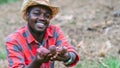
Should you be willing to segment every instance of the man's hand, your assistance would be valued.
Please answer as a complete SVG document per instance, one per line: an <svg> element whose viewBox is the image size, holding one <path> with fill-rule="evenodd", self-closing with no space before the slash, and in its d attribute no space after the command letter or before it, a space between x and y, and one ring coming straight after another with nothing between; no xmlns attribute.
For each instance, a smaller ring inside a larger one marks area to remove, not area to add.
<svg viewBox="0 0 120 68"><path fill-rule="evenodd" d="M37 54L34 60L27 66L24 68L41 68L39 67L43 64L42 63L48 62L50 59L50 51L49 50L42 46L39 46L41 47L37 49Z"/></svg>
<svg viewBox="0 0 120 68"><path fill-rule="evenodd" d="M51 58L49 59L53 61L54 60L63 61L63 62L67 61L70 57L66 47L64 46L54 47L56 46L52 46L48 49L51 51L49 52L53 54Z"/></svg>
<svg viewBox="0 0 120 68"><path fill-rule="evenodd" d="M57 61L55 60L59 61L63 61L63 62L67 61L70 57L68 50L67 52L67 47L63 46L56 47L55 45L52 45L48 48L50 49L47 49L42 46L38 49L37 50L37 56L36 56L38 61L41 61L41 63L48 62L49 60L53 61Z"/></svg>
<svg viewBox="0 0 120 68"><path fill-rule="evenodd" d="M50 52L50 51L42 46L39 46L41 47L37 49L37 54L36 59L40 62L42 63L47 62L50 60L50 55L51 57Z"/></svg>

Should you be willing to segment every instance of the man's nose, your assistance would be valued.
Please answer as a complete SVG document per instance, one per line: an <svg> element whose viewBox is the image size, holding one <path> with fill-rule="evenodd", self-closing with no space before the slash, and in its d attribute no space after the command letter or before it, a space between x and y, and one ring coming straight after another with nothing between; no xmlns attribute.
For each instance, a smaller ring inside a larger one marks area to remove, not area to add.
<svg viewBox="0 0 120 68"><path fill-rule="evenodd" d="M39 20L45 20L44 14L42 13L41 15L40 13Z"/></svg>

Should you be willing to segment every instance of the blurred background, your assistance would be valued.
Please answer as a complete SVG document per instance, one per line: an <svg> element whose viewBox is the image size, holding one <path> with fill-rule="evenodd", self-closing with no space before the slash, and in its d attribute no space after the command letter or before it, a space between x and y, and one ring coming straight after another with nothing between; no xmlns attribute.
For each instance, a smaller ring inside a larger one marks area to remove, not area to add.
<svg viewBox="0 0 120 68"><path fill-rule="evenodd" d="M120 39L120 0L63 0L50 0L52 4L56 5L60 7L60 11L58 15L53 19L52 18L51 24L55 24L59 26L60 26L70 42L75 46L81 58L81 61L74 67L72 68L120 68L120 43L119 45ZM22 18L20 14L20 10L21 6L23 0L0 0L0 68L7 68L7 64L5 46L5 40L8 35L13 32L21 26L23 26L25 22ZM58 63L56 60L55 68L67 68L61 63L63 62Z"/></svg>

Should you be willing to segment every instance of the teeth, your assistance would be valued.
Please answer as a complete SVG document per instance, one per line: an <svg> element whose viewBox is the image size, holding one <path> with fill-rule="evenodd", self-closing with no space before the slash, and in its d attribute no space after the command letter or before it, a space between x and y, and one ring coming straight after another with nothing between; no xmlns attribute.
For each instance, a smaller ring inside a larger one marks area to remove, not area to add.
<svg viewBox="0 0 120 68"><path fill-rule="evenodd" d="M37 25L41 26L45 26L44 25L43 23L37 23Z"/></svg>

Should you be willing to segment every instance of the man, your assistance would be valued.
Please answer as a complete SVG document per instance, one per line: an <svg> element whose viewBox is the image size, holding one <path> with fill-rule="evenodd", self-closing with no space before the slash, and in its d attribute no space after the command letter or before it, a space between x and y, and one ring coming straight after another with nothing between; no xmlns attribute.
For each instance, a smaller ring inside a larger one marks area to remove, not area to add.
<svg viewBox="0 0 120 68"><path fill-rule="evenodd" d="M60 29L60 28L54 25L48 25L50 24L50 20L58 13L58 7L55 7L50 5L48 0L24 0L23 3L21 11L22 13L23 19L28 23L24 26L20 28L12 34L8 36L7 40L6 41L6 46L8 61L8 68L54 68L54 61L59 61L63 62L65 66L74 66L79 61L79 57L74 47L70 45L70 44L65 37L63 33Z"/></svg>

